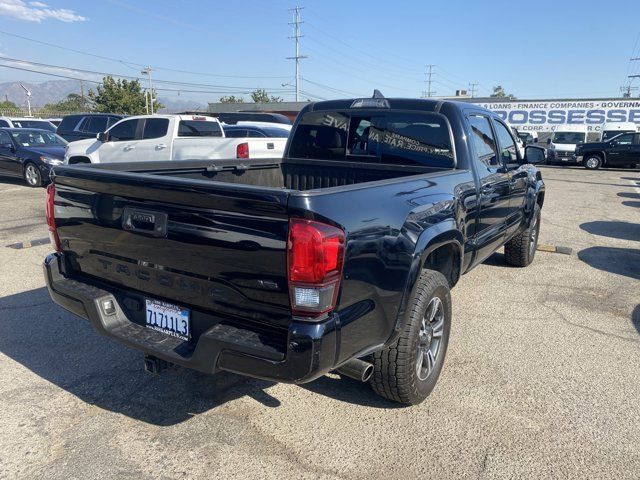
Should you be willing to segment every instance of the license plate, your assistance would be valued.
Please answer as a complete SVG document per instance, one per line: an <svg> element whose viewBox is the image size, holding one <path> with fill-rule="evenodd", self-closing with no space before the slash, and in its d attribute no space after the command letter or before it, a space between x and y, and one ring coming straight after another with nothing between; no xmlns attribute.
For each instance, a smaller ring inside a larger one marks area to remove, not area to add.
<svg viewBox="0 0 640 480"><path fill-rule="evenodd" d="M187 341L190 337L190 325L189 310L162 301L146 299L146 323L147 327L166 334Z"/></svg>

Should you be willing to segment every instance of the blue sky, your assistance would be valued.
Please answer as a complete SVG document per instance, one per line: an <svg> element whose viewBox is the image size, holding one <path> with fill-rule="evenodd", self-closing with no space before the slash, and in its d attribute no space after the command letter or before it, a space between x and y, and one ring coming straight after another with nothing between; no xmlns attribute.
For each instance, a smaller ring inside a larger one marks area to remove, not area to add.
<svg viewBox="0 0 640 480"><path fill-rule="evenodd" d="M525 2L493 1L375 1L299 0L298 5L303 6L301 53L308 56L301 65L303 98L333 98L369 94L377 87L387 96L419 97L426 88L426 65L435 64L432 89L439 95L451 95L456 88L468 88L469 81L478 83L478 95L486 95L498 83L520 98L594 97L618 96L628 73L640 73L640 61L630 64L629 57L640 54L640 2L618 1L543 1ZM289 9L297 4L291 0L255 1L87 0L0 0L0 32L0 51L5 57L66 67L140 77L139 64L152 65L154 79L201 85L155 84L166 89L159 96L180 98L215 102L226 91L247 91L260 86L292 101L292 87L281 85L293 83L294 64L285 58L294 54ZM43 81L54 77L0 67L0 81ZM124 62L88 56L35 43L7 33L120 60ZM26 66L35 69L96 80L100 75Z"/></svg>

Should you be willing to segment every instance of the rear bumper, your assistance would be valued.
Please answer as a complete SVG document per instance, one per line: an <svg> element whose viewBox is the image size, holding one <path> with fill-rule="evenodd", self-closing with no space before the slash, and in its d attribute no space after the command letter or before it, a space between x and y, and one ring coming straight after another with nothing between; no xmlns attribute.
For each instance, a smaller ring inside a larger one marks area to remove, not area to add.
<svg viewBox="0 0 640 480"><path fill-rule="evenodd" d="M88 282L65 276L66 267L63 253L53 253L44 260L44 274L51 298L59 305L69 311L88 320L99 333L135 349L181 366L208 373L224 370L248 376L279 382L304 383L315 379L329 371L336 365L339 318L334 314L322 322L312 323L292 320L288 330L286 341L279 348L264 340L264 336L249 327L227 321L221 322L204 313L199 316L208 320L211 326L198 336L197 340L186 342L147 328L127 317L131 302L135 302L137 294L128 290L103 285L97 286ZM104 300L112 300L117 306L115 314L106 315L101 306Z"/></svg>

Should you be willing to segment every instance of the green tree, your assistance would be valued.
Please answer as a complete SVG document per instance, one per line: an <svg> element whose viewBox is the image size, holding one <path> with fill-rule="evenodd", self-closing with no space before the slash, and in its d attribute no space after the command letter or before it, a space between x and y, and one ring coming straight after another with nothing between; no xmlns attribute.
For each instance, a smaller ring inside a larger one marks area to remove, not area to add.
<svg viewBox="0 0 640 480"><path fill-rule="evenodd" d="M17 110L19 107L14 103L10 101L6 100L1 102L0 103L0 109L5 110Z"/></svg>
<svg viewBox="0 0 640 480"><path fill-rule="evenodd" d="M493 87L493 93L489 96L492 98L502 98L512 100L516 100L516 97L512 94L506 94L504 88L500 85Z"/></svg>
<svg viewBox="0 0 640 480"><path fill-rule="evenodd" d="M97 85L96 92L90 91L88 96L95 105L95 111L100 112L106 112L129 115L139 115L147 113L146 109L145 94L138 80L115 79L110 76L104 77L102 85ZM154 112L165 107L154 99L153 108ZM155 90L152 95L155 99Z"/></svg>
<svg viewBox="0 0 640 480"><path fill-rule="evenodd" d="M245 101L243 97L237 97L233 95L228 95L230 96L224 96L219 98L219 102L222 103L244 103Z"/></svg>
<svg viewBox="0 0 640 480"><path fill-rule="evenodd" d="M258 103L276 103L283 102L283 99L281 97L273 96L269 96L265 89L257 89L251 93L251 97L253 102Z"/></svg>
<svg viewBox="0 0 640 480"><path fill-rule="evenodd" d="M83 112L90 111L92 106L91 103L87 97L83 97L76 93L72 93L67 96L67 99L55 103L47 104L42 109L46 111L71 112Z"/></svg>

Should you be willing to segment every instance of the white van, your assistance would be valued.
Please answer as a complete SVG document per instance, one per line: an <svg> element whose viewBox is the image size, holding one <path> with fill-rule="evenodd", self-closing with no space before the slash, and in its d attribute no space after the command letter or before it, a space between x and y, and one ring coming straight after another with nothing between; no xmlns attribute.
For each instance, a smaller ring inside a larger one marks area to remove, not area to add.
<svg viewBox="0 0 640 480"><path fill-rule="evenodd" d="M547 159L549 163L559 162L566 163L577 163L575 154L576 146L586 142L588 131L587 125L559 125L553 132L551 137L547 141Z"/></svg>
<svg viewBox="0 0 640 480"><path fill-rule="evenodd" d="M613 137L623 133L636 133L638 130L638 125L633 122L605 122L602 126L601 130L600 141L604 142L611 139Z"/></svg>

